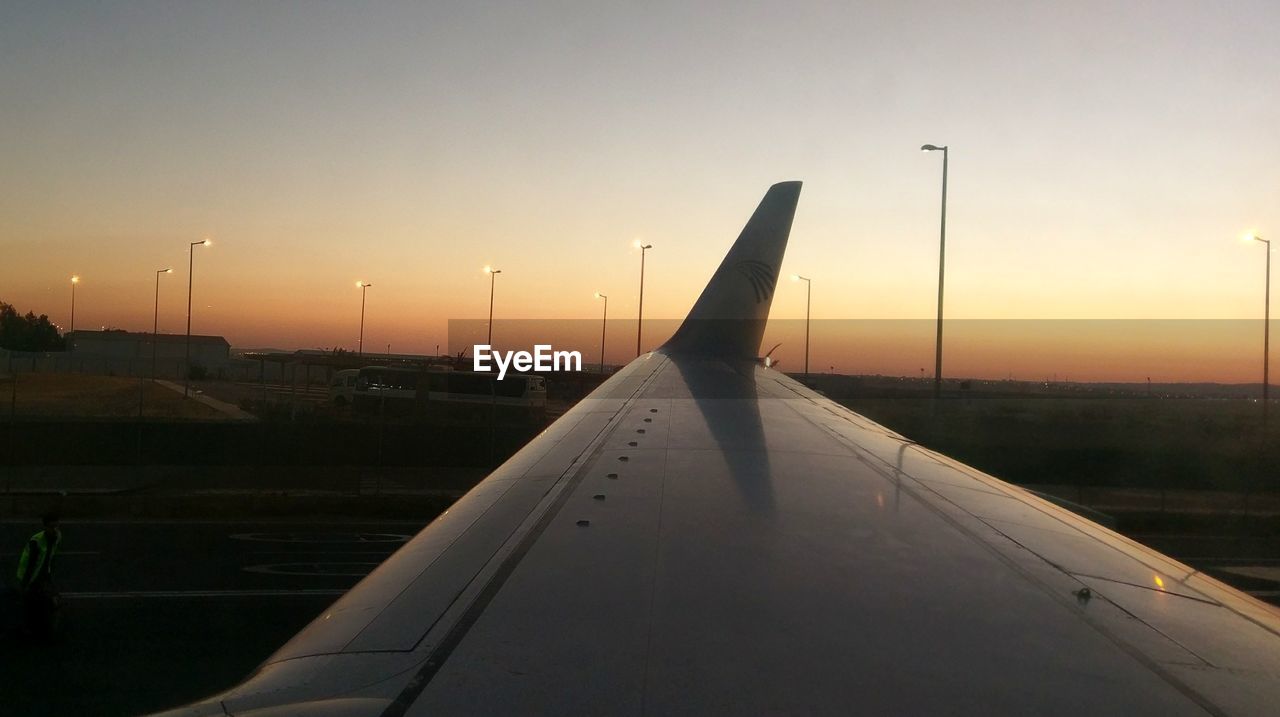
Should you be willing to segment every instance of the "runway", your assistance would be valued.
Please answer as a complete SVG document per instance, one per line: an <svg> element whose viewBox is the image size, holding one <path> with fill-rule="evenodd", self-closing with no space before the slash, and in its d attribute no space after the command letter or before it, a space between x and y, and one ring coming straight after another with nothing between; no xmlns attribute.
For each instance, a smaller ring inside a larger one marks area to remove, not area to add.
<svg viewBox="0 0 1280 717"><path fill-rule="evenodd" d="M0 696L6 715L138 714L170 707L210 694L237 682L422 527L419 523L175 522L97 522L64 524L62 549L55 567L55 579L63 595L62 634L53 644L30 644L8 633L0 644L0 662L6 666ZM17 552L38 524L0 522L0 560L5 565L6 585L11 585ZM5 604L5 627L15 618L16 608L10 595Z"/></svg>

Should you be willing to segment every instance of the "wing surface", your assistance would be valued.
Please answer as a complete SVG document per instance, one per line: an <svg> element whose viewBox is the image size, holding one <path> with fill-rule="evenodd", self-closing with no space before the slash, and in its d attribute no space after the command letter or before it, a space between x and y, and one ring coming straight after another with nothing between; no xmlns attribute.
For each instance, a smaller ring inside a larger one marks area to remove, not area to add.
<svg viewBox="0 0 1280 717"><path fill-rule="evenodd" d="M172 714L307 715L784 713L827 714L1266 715L1280 700L1280 619L1274 609L1168 558L1008 484L927 450L754 361L800 184L786 183L773 187L670 344L629 364L492 474L236 687Z"/></svg>

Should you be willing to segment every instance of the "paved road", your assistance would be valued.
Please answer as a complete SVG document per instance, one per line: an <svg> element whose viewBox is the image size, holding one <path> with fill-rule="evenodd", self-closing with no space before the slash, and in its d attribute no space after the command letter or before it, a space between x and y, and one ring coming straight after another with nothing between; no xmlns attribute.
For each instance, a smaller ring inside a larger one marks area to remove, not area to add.
<svg viewBox="0 0 1280 717"><path fill-rule="evenodd" d="M5 715L135 714L174 706L234 684L422 527L415 523L282 523L101 522L68 523L55 577L64 597L62 636L54 644L30 644L9 633L0 643L0 704ZM38 525L0 522L0 556L7 584L11 582L17 550ZM5 602L5 626L15 617L15 605Z"/></svg>

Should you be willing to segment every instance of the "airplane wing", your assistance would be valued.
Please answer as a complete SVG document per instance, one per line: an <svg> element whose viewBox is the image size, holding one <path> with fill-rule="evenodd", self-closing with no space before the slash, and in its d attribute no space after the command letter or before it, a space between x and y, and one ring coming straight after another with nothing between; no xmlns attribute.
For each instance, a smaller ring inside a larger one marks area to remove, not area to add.
<svg viewBox="0 0 1280 717"><path fill-rule="evenodd" d="M234 688L170 715L319 715L775 713L779 714L1272 715L1280 701L1280 613L1194 570L1020 489L921 447L755 361L800 187L791 181L771 188L677 333L667 345L630 363L467 494Z"/></svg>

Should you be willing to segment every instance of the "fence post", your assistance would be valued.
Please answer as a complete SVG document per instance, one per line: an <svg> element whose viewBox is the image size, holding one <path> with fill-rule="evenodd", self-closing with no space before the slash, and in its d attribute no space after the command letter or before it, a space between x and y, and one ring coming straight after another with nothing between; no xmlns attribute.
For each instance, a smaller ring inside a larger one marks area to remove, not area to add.
<svg viewBox="0 0 1280 717"><path fill-rule="evenodd" d="M7 428L7 437L8 449L7 454L12 461L16 442L15 436L16 430L16 409L17 375L14 371L13 364L13 354L11 350L8 354L8 371L11 383L10 412L10 418ZM11 482L14 471L5 471L6 476L5 487L6 494L11 492Z"/></svg>

